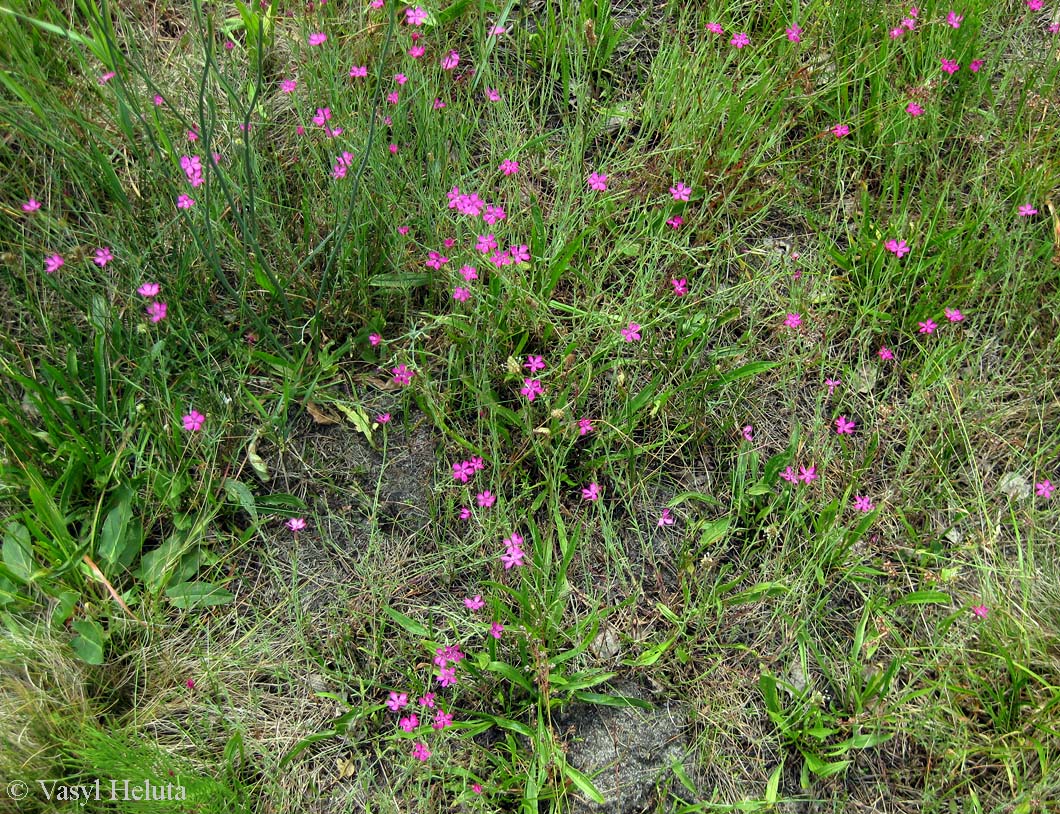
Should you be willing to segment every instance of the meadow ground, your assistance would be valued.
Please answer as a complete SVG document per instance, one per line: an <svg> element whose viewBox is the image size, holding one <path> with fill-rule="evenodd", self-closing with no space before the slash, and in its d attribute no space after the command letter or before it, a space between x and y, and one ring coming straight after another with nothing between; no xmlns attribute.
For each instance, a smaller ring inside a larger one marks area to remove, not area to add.
<svg viewBox="0 0 1060 814"><path fill-rule="evenodd" d="M1060 431L1060 1L733 3L455 0L441 4L69 0L0 0L0 505L0 811L387 812L1060 812ZM180 787L177 801L110 794L123 781Z"/></svg>

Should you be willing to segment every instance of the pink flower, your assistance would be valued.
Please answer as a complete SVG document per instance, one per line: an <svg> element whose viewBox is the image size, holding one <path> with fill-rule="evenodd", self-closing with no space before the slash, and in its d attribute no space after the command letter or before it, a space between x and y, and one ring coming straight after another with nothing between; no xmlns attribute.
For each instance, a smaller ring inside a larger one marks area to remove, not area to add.
<svg viewBox="0 0 1060 814"><path fill-rule="evenodd" d="M160 95L156 94L153 98L153 104L156 106L161 106L164 102L164 98Z"/></svg>
<svg viewBox="0 0 1060 814"><path fill-rule="evenodd" d="M495 639L499 640L504 630L504 626L500 623L495 620L491 625L490 631L490 635Z"/></svg>
<svg viewBox="0 0 1060 814"><path fill-rule="evenodd" d="M606 183L608 175L595 173L591 173L588 177L587 182L589 189L597 191L606 191L607 187Z"/></svg>
<svg viewBox="0 0 1060 814"><path fill-rule="evenodd" d="M281 83L281 90L283 93L290 94L296 89L298 84L296 79L291 78L289 79L284 79Z"/></svg>
<svg viewBox="0 0 1060 814"><path fill-rule="evenodd" d="M387 95L387 102L392 105L397 105L400 99L400 95L397 91L393 91Z"/></svg>
<svg viewBox="0 0 1060 814"><path fill-rule="evenodd" d="M479 506L479 507L486 508L492 507L495 503L497 497L488 490L486 490L476 495L476 500Z"/></svg>
<svg viewBox="0 0 1060 814"><path fill-rule="evenodd" d="M591 424L591 420L587 418L578 419L579 435L583 436L595 430Z"/></svg>
<svg viewBox="0 0 1060 814"><path fill-rule="evenodd" d="M476 456L472 456L469 461L469 462L475 472L480 471L485 468L485 464L482 458Z"/></svg>
<svg viewBox="0 0 1060 814"><path fill-rule="evenodd" d="M63 266L65 262L61 255L57 254L57 253L45 258L45 269L46 273L51 274L53 273Z"/></svg>
<svg viewBox="0 0 1060 814"><path fill-rule="evenodd" d="M410 25L418 27L423 25L426 21L428 17L427 12L421 7L418 6L413 8L406 8L406 23Z"/></svg>
<svg viewBox="0 0 1060 814"><path fill-rule="evenodd" d="M984 63L984 61L980 59L972 61L969 65L969 70L974 73L978 72Z"/></svg>
<svg viewBox="0 0 1060 814"><path fill-rule="evenodd" d="M941 61L941 70L950 75L956 73L959 69L959 65L956 61L944 58Z"/></svg>
<svg viewBox="0 0 1060 814"><path fill-rule="evenodd" d="M792 466L787 466L780 476L780 477L792 484L798 483L798 477Z"/></svg>
<svg viewBox="0 0 1060 814"><path fill-rule="evenodd" d="M432 724L432 728L438 730L444 729L452 724L453 718L451 714L447 713L440 709L435 711L435 718Z"/></svg>
<svg viewBox="0 0 1060 814"><path fill-rule="evenodd" d="M984 619L987 617L989 610L987 606L979 604L971 608L973 614L979 619Z"/></svg>
<svg viewBox="0 0 1060 814"><path fill-rule="evenodd" d="M542 395L544 391L542 385L538 379L525 378L523 386L520 391L521 394L527 397L528 401L533 402L538 395Z"/></svg>
<svg viewBox="0 0 1060 814"><path fill-rule="evenodd" d="M905 243L904 239L900 240L890 239L885 244L885 248L889 251L896 255L899 259L911 251L910 247Z"/></svg>
<svg viewBox="0 0 1060 814"><path fill-rule="evenodd" d="M803 482L808 484L817 479L817 477L815 466L806 467L804 466L800 466L798 479Z"/></svg>
<svg viewBox="0 0 1060 814"><path fill-rule="evenodd" d="M196 142L199 137L198 133L193 129L188 131L187 132L187 140L190 142Z"/></svg>
<svg viewBox="0 0 1060 814"><path fill-rule="evenodd" d="M794 312L787 314L784 324L786 327L794 329L800 327L802 322L800 313Z"/></svg>
<svg viewBox="0 0 1060 814"><path fill-rule="evenodd" d="M308 38L308 44L311 46L316 46L324 43L327 39L327 35L322 32L318 32L314 33L311 33Z"/></svg>
<svg viewBox="0 0 1060 814"><path fill-rule="evenodd" d="M680 216L674 216L666 221L666 224L675 230L679 228L684 222L684 219Z"/></svg>
<svg viewBox="0 0 1060 814"><path fill-rule="evenodd" d="M523 364L523 367L529 369L530 373L535 373L540 370L544 370L546 366L541 355L527 355L527 362Z"/></svg>
<svg viewBox="0 0 1060 814"><path fill-rule="evenodd" d="M459 272L464 278L468 282L478 279L477 269L474 267L469 265L465 265L460 268Z"/></svg>
<svg viewBox="0 0 1060 814"><path fill-rule="evenodd" d="M904 29L900 27L896 27L889 32L889 35L892 40L901 37L904 33Z"/></svg>
<svg viewBox="0 0 1060 814"><path fill-rule="evenodd" d="M1033 11L1040 11L1043 5L1043 0L1026 0L1026 4L1029 9Z"/></svg>
<svg viewBox="0 0 1060 814"><path fill-rule="evenodd" d="M670 281L673 287L675 296L682 297L688 294L687 283L687 279L683 278L677 279L675 278Z"/></svg>
<svg viewBox="0 0 1060 814"><path fill-rule="evenodd" d="M449 52L447 55L443 57L440 64L443 70L453 70L458 65L460 58L458 52L454 50Z"/></svg>
<svg viewBox="0 0 1060 814"><path fill-rule="evenodd" d="M408 698L406 693L398 693L394 691L390 691L386 705L392 712L397 712L407 706Z"/></svg>
<svg viewBox="0 0 1060 814"><path fill-rule="evenodd" d="M906 111L910 116L915 117L922 115L924 112L923 108L915 102L910 101L906 107Z"/></svg>
<svg viewBox="0 0 1060 814"><path fill-rule="evenodd" d="M1047 479L1035 484L1036 495L1047 499L1050 498L1055 488L1049 479Z"/></svg>
<svg viewBox="0 0 1060 814"><path fill-rule="evenodd" d="M501 97L500 93L496 89L490 88L486 88L485 93L487 100L491 102L496 102L500 101Z"/></svg>
<svg viewBox="0 0 1060 814"><path fill-rule="evenodd" d="M845 136L849 134L850 130L849 126L842 124L836 124L831 130L837 139Z"/></svg>
<svg viewBox="0 0 1060 814"><path fill-rule="evenodd" d="M750 39L746 33L741 32L734 35L729 43L738 49L741 49L750 43Z"/></svg>
<svg viewBox="0 0 1060 814"><path fill-rule="evenodd" d="M412 714L411 715L402 717L399 722L399 726L406 732L412 732L419 724L418 715Z"/></svg>
<svg viewBox="0 0 1060 814"><path fill-rule="evenodd" d="M582 489L582 495L584 499L592 502L598 500L600 496L599 485L595 482L591 482L588 486Z"/></svg>
<svg viewBox="0 0 1060 814"><path fill-rule="evenodd" d="M116 76L115 72L111 71L103 74L99 77L98 82L101 86L107 84L110 80Z"/></svg>
<svg viewBox="0 0 1060 814"><path fill-rule="evenodd" d="M841 380L829 378L825 380L825 384L828 389L828 395L830 396L833 394L836 387L841 384Z"/></svg>
<svg viewBox="0 0 1060 814"><path fill-rule="evenodd" d="M486 207L482 217L485 222L491 226L500 221L506 219L506 214L502 206L496 205L490 205Z"/></svg>
<svg viewBox="0 0 1060 814"><path fill-rule="evenodd" d="M382 337L377 333L373 333L369 335L369 341L371 346L374 347L378 346L382 341Z"/></svg>
<svg viewBox="0 0 1060 814"><path fill-rule="evenodd" d="M286 525L291 531L296 533L306 528L306 519L299 517L297 518L291 518L287 521Z"/></svg>
<svg viewBox="0 0 1060 814"><path fill-rule="evenodd" d="M954 323L963 321L964 316L959 309L946 308L944 311L945 315L949 321Z"/></svg>
<svg viewBox="0 0 1060 814"><path fill-rule="evenodd" d="M854 502L854 506L855 510L866 513L871 511L875 508L873 503L869 497L865 496L855 495Z"/></svg>
<svg viewBox="0 0 1060 814"><path fill-rule="evenodd" d="M160 287L158 283L148 282L143 284L137 289L137 293L146 298L151 298L157 295L160 291Z"/></svg>
<svg viewBox="0 0 1060 814"><path fill-rule="evenodd" d="M419 742L414 742L412 749L412 756L421 761L425 761L430 758L431 753L426 744Z"/></svg>
<svg viewBox="0 0 1060 814"><path fill-rule="evenodd" d="M797 43L801 41L801 37L802 29L797 25L793 25L785 30L786 35L788 40L791 42Z"/></svg>
<svg viewBox="0 0 1060 814"><path fill-rule="evenodd" d="M448 687L457 683L456 676L456 667L441 667L437 679L437 680L442 687Z"/></svg>
<svg viewBox="0 0 1060 814"><path fill-rule="evenodd" d="M428 692L418 699L418 705L429 708L434 708L435 704L435 694Z"/></svg>
<svg viewBox="0 0 1060 814"><path fill-rule="evenodd" d="M513 160L507 159L500 163L499 168L502 173L506 176L509 176L516 173L519 168L519 163Z"/></svg>
<svg viewBox="0 0 1060 814"><path fill-rule="evenodd" d="M96 249L93 261L94 263L102 268L105 267L108 262L114 259L113 255L109 247L104 247Z"/></svg>
<svg viewBox="0 0 1060 814"><path fill-rule="evenodd" d="M482 793L483 789L482 785L478 783L472 783L472 789L473 793L478 794Z"/></svg>
<svg viewBox="0 0 1060 814"><path fill-rule="evenodd" d="M462 302L466 301L471 297L470 291L466 288L457 286L455 287L452 295L455 300Z"/></svg>
<svg viewBox="0 0 1060 814"><path fill-rule="evenodd" d="M485 604L480 595L476 595L471 598L466 598L463 600L465 605L469 610L476 611L482 608Z"/></svg>
<svg viewBox="0 0 1060 814"><path fill-rule="evenodd" d="M676 186L670 187L669 191L675 201L683 201L688 202L692 189L684 184L679 182Z"/></svg>
<svg viewBox="0 0 1060 814"><path fill-rule="evenodd" d="M190 432L196 432L200 430L204 423L205 419L204 415L195 410L191 410L190 412L182 417L183 430Z"/></svg>
<svg viewBox="0 0 1060 814"><path fill-rule="evenodd" d="M461 507L459 511L459 518L462 520L467 520L471 519L472 515L470 508L466 507Z"/></svg>
<svg viewBox="0 0 1060 814"><path fill-rule="evenodd" d="M753 441L753 425L745 425L742 429L741 434L744 439L749 442Z"/></svg>
<svg viewBox="0 0 1060 814"><path fill-rule="evenodd" d="M918 322L920 334L932 334L938 326L933 320L929 319L925 321Z"/></svg>
<svg viewBox="0 0 1060 814"><path fill-rule="evenodd" d="M352 78L365 78L368 74L367 66L353 66L350 68L349 75Z"/></svg>
<svg viewBox="0 0 1060 814"><path fill-rule="evenodd" d="M954 29L959 29L961 23L963 19L963 15L959 15L954 11L950 10L945 21Z"/></svg>
<svg viewBox="0 0 1060 814"><path fill-rule="evenodd" d="M41 208L40 202L35 199L31 197L29 200L22 204L22 210L27 213L33 212Z"/></svg>
<svg viewBox="0 0 1060 814"><path fill-rule="evenodd" d="M910 18L906 18L901 21L901 24L904 29L911 31L915 28L916 20L911 17Z"/></svg>
<svg viewBox="0 0 1060 814"><path fill-rule="evenodd" d="M621 334L625 342L630 343L641 340L640 332L639 334L641 326L634 322L630 322L629 325L621 330Z"/></svg>
<svg viewBox="0 0 1060 814"><path fill-rule="evenodd" d="M892 351L885 346L881 346L878 352L880 359L884 361L890 361L895 359L894 355Z"/></svg>
<svg viewBox="0 0 1060 814"><path fill-rule="evenodd" d="M664 508L660 516L657 521L657 527L671 526L674 525L676 521L672 516L668 508Z"/></svg>
<svg viewBox="0 0 1060 814"><path fill-rule="evenodd" d="M837 434L845 434L852 435L855 427L855 422L846 418L847 417L841 415L835 420Z"/></svg>
<svg viewBox="0 0 1060 814"><path fill-rule="evenodd" d="M178 208L183 209L190 209L195 203L194 199L185 194L178 195L177 204Z"/></svg>
<svg viewBox="0 0 1060 814"><path fill-rule="evenodd" d="M721 35L724 33L721 25L715 22L706 24L706 28L707 30L717 35Z"/></svg>
<svg viewBox="0 0 1060 814"><path fill-rule="evenodd" d="M1037 214L1038 210L1029 204L1024 204L1019 207L1018 214L1021 217L1029 217Z"/></svg>
<svg viewBox="0 0 1060 814"><path fill-rule="evenodd" d="M390 422L392 418L390 413L383 413L376 415L375 420L378 424L382 425L386 424Z"/></svg>
<svg viewBox="0 0 1060 814"><path fill-rule="evenodd" d="M185 683L185 686L190 690L195 689L196 684L193 678L188 678Z"/></svg>
<svg viewBox="0 0 1060 814"><path fill-rule="evenodd" d="M497 241L492 233L487 235L479 235L477 239L476 250L484 254L487 254L498 247Z"/></svg>
<svg viewBox="0 0 1060 814"><path fill-rule="evenodd" d="M146 308L146 313L152 323L158 323L167 317L167 304L159 301L151 301Z"/></svg>
<svg viewBox="0 0 1060 814"><path fill-rule="evenodd" d="M467 483L474 474L475 470L469 461L461 461L452 464L453 478L463 483Z"/></svg>
<svg viewBox="0 0 1060 814"><path fill-rule="evenodd" d="M405 386L410 385L414 372L408 368L405 364L400 364L392 369L393 377L393 381L400 385Z"/></svg>

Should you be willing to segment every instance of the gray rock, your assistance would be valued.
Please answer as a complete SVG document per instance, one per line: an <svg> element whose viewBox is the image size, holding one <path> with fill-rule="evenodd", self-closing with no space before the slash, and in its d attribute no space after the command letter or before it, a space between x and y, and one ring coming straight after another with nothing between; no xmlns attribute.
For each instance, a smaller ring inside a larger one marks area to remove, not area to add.
<svg viewBox="0 0 1060 814"><path fill-rule="evenodd" d="M567 762L590 777L607 803L598 805L571 790L571 811L575 814L633 814L654 810L675 778L671 766L684 763L688 749L684 734L685 715L679 704L668 702L656 705L654 709L618 708L579 703L565 706L556 720L558 734L567 746ZM644 692L631 682L618 682L602 692L647 700ZM686 766L686 775L693 776L691 768Z"/></svg>

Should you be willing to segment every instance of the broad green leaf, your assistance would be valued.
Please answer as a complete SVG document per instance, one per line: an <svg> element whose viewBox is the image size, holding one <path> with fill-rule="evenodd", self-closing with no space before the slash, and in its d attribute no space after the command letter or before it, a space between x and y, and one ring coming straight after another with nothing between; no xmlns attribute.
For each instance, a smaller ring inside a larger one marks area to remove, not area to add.
<svg viewBox="0 0 1060 814"><path fill-rule="evenodd" d="M31 536L26 526L11 520L5 528L3 539L2 553L3 561L14 577L25 583L30 582L34 571Z"/></svg>
<svg viewBox="0 0 1060 814"><path fill-rule="evenodd" d="M748 363L724 374L714 381L706 385L703 389L708 390L716 389L730 383L761 374L777 366L778 362L771 362L760 361Z"/></svg>
<svg viewBox="0 0 1060 814"><path fill-rule="evenodd" d="M407 290L431 284L431 275L420 272L393 272L385 274L377 274L370 277L368 283L371 287L403 290Z"/></svg>
<svg viewBox="0 0 1060 814"><path fill-rule="evenodd" d="M71 643L72 648L79 657L88 664L99 665L103 663L104 651L103 647L104 635L102 628L94 619L84 619L73 622L72 627L76 634Z"/></svg>
<svg viewBox="0 0 1060 814"><path fill-rule="evenodd" d="M383 611L408 632L415 636L427 638L429 635L427 628L420 623L401 613L389 607L385 607Z"/></svg>
<svg viewBox="0 0 1060 814"><path fill-rule="evenodd" d="M564 759L561 763L563 774L585 795L599 805L605 804L606 800L596 788L588 777L565 761Z"/></svg>
<svg viewBox="0 0 1060 814"><path fill-rule="evenodd" d="M63 627L72 614L78 602L81 598L81 593L74 591L63 591L60 595L57 603L50 616L50 623L52 628L57 630Z"/></svg>
<svg viewBox="0 0 1060 814"><path fill-rule="evenodd" d="M226 493L230 499L238 503L249 516L253 522L258 523L258 515L256 502L254 496L247 485L241 481L231 478L227 478L224 482L224 486Z"/></svg>
<svg viewBox="0 0 1060 814"><path fill-rule="evenodd" d="M166 596L175 607L186 610L229 603L235 597L228 591L214 584L198 581L192 581L182 583L172 586L166 590Z"/></svg>
<svg viewBox="0 0 1060 814"><path fill-rule="evenodd" d="M952 597L948 594L940 591L932 590L920 590L909 594L896 601L892 606L932 604L949 605L952 601Z"/></svg>
<svg viewBox="0 0 1060 814"><path fill-rule="evenodd" d="M124 484L117 492L115 504L108 513L104 521L97 548L97 553L106 565L112 565L116 562L124 549L126 541L126 530L131 517L133 490Z"/></svg>
<svg viewBox="0 0 1060 814"><path fill-rule="evenodd" d="M578 691L573 696L582 702L617 708L624 708L635 707L647 710L653 709L651 703L638 698L586 692Z"/></svg>

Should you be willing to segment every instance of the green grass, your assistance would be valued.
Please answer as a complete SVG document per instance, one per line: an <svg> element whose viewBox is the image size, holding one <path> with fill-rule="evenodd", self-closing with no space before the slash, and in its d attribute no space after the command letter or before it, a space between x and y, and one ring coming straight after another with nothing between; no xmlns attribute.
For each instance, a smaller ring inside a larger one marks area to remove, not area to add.
<svg viewBox="0 0 1060 814"><path fill-rule="evenodd" d="M652 796L657 811L806 811L1047 812L1060 796L1060 511L1035 485L1060 479L1058 288L1060 253L1057 7L968 0L959 29L946 24L949 5L921 5L913 29L891 39L909 9L885 3L721 4L570 2L432 4L424 27L407 25L404 6L226 7L6 0L0 7L0 417L3 542L0 571L0 779L29 786L12 811L52 811L39 780L68 785L181 778L194 811L567 811L596 796L615 766L595 775L558 723L560 714L646 714L629 681L656 706L679 705L684 758ZM404 733L386 704L389 692L435 693L454 726ZM493 225L448 206L454 187L506 212ZM528 251L531 259L497 266L474 247L481 234ZM457 684L439 688L432 659L440 646L461 647ZM173 810L160 803L87 800L84 811ZM138 287L157 281L166 317L151 323ZM500 559L513 532L522 536L523 564L506 570ZM190 186L181 156L200 156L205 183ZM485 464L465 486L451 467L475 456ZM330 139L312 117L326 106L343 134ZM781 475L813 466L817 480L791 485ZM519 392L531 374L545 390L531 401ZM181 427L191 410L206 416L200 431ZM590 173L607 174L606 192L586 188ZM391 380L402 363L415 373L408 387ZM343 150L351 153L344 178L332 177ZM693 189L686 203L668 193L679 182ZM547 364L539 375L522 368L532 354ZM115 256L103 268L91 262L99 246Z"/></svg>

